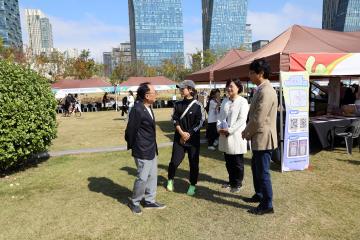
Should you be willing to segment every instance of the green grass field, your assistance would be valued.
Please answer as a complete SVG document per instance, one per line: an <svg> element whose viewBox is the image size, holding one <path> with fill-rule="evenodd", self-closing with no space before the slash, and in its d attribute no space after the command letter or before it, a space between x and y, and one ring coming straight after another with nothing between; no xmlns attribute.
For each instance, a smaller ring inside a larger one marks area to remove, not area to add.
<svg viewBox="0 0 360 240"><path fill-rule="evenodd" d="M245 211L255 205L243 202L242 197L250 197L253 192L250 165L250 154L246 154L244 188L237 194L230 193L220 188L227 176L222 154L218 152L210 152L203 145L200 161L200 174L197 194L193 197L187 196L188 162L186 158L178 170L175 182L175 192L169 194L164 187L167 176L167 167L171 154L171 148L161 148L159 156L158 200L168 206L165 210L144 211L142 216L134 216L126 205L131 193L136 171L134 162L129 152L72 155L52 158L36 166L0 179L0 239L237 239L360 239L360 155L357 151L351 156L347 155L345 150L340 148L333 152L323 151L311 157L311 170L282 173L276 164L272 165L272 175L275 215L255 216L249 214ZM67 150L68 145L74 149L122 145L124 123L120 120L112 120L118 116L115 112L98 112L84 115L84 119L59 119L59 137L52 146L53 150ZM157 112L157 118L164 122L159 128L158 141L169 141L168 135L173 131L168 121L170 113L168 109ZM69 137L68 131L76 131L75 139ZM104 133L100 134L103 127Z"/></svg>

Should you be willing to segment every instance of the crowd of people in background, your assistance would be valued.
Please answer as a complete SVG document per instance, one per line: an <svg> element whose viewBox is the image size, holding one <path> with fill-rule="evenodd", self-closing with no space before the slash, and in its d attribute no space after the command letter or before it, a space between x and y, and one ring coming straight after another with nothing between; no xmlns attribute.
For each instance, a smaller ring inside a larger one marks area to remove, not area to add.
<svg viewBox="0 0 360 240"><path fill-rule="evenodd" d="M211 92L208 102L208 124L207 128L208 148L213 151L217 146L224 154L225 164L229 179L221 186L233 193L239 192L243 185L244 171L244 155L247 151L249 142L253 154L251 167L255 194L249 198L244 198L244 202L256 202L260 205L247 211L252 214L259 215L274 213L272 202L273 194L270 173L270 162L273 151L277 148L277 141L276 118L278 103L276 92L268 79L270 72L269 64L262 58L251 63L249 71L249 77L256 87L250 107L246 99L240 96L243 90L240 80L229 80L226 84L227 95L221 101L219 90L215 89ZM124 134L128 149L131 149L137 168L137 174L133 189L133 195L128 205L134 214L142 214L141 205L145 208L156 209L162 209L167 206L156 201L157 169L157 160L158 150L156 138L155 116L151 107L156 100L156 93L153 86L149 83L142 83L138 89L137 98L129 114L129 120ZM172 119L175 129L171 158L169 159L168 174L166 189L170 192L174 191L175 172L187 153L189 161L190 174L187 195L192 196L196 194L196 186L199 174L200 134L200 130L205 119L204 108L197 100L196 95L195 83L190 80L186 80L177 85L183 98L175 103ZM134 96L130 94L128 98Z"/></svg>

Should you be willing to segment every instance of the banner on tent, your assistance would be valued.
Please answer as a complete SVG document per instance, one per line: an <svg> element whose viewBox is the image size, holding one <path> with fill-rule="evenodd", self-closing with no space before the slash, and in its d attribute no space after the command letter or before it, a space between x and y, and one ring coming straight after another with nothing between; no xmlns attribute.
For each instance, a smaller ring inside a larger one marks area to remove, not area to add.
<svg viewBox="0 0 360 240"><path fill-rule="evenodd" d="M360 53L299 53L294 54L290 54L290 71L306 71L312 76L329 76L352 75L360 75L360 69L359 67L360 63Z"/></svg>
<svg viewBox="0 0 360 240"><path fill-rule="evenodd" d="M283 155L282 167L282 171L304 170L308 168L309 164L309 74L306 72L280 72L280 78L284 96L286 113Z"/></svg>

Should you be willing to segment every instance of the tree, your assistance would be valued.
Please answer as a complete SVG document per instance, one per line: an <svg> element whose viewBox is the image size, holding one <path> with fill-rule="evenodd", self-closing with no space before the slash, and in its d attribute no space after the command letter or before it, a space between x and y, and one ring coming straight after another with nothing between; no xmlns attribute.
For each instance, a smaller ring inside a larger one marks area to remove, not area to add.
<svg viewBox="0 0 360 240"><path fill-rule="evenodd" d="M198 71L202 69L202 52L199 50L196 51L198 52L191 54L191 68L192 72L194 72Z"/></svg>
<svg viewBox="0 0 360 240"><path fill-rule="evenodd" d="M74 59L68 59L66 62L66 67L64 75L65 77L68 76L74 77L78 79L86 79L91 77L95 74L97 70L97 66L94 60L95 59L90 58L90 51L88 50L82 50L82 51L79 57Z"/></svg>
<svg viewBox="0 0 360 240"><path fill-rule="evenodd" d="M216 53L215 55L210 49L208 49L203 52L203 67L206 67L211 65L215 63L217 59Z"/></svg>

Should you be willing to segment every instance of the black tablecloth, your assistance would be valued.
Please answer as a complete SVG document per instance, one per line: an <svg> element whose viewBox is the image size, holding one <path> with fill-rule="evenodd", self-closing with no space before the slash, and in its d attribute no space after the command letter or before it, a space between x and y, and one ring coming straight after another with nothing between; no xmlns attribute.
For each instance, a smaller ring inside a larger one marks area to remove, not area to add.
<svg viewBox="0 0 360 240"><path fill-rule="evenodd" d="M335 117L323 116L321 117L315 117L310 119L310 132L312 129L316 131L315 132L321 144L322 148L327 148L331 146L332 138L332 131L335 126L346 126L352 123L353 121L360 120L360 117L345 117L337 116Z"/></svg>

